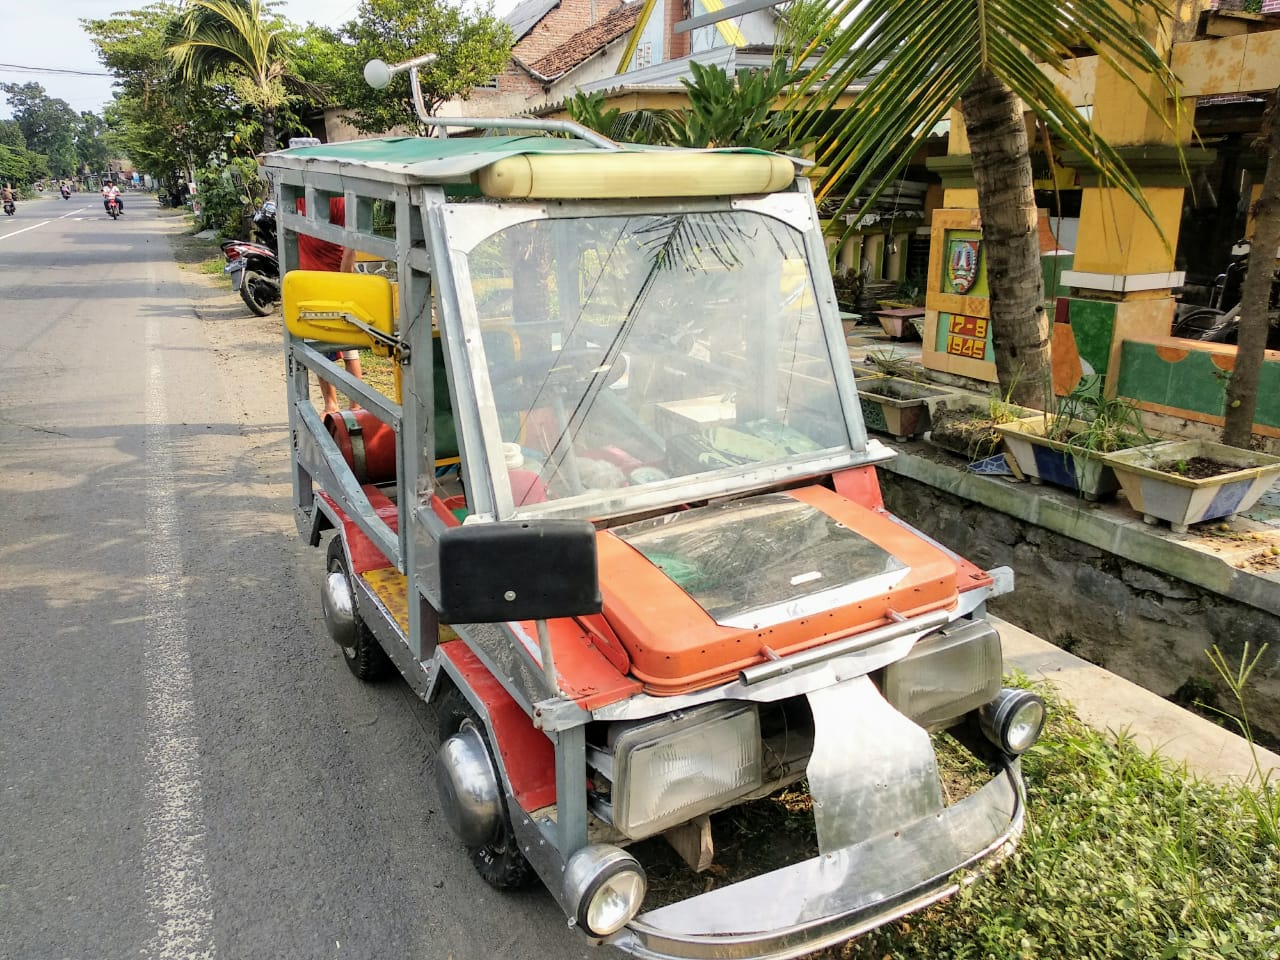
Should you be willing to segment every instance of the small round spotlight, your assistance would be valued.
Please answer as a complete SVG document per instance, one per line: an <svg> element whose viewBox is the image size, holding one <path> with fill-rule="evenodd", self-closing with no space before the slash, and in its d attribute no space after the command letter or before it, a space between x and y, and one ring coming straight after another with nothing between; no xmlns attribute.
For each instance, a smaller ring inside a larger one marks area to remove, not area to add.
<svg viewBox="0 0 1280 960"><path fill-rule="evenodd" d="M618 931L630 921L640 909L646 890L646 881L643 869L636 859L618 847L605 844L591 844L575 852L567 862L564 878L565 903L574 917L576 924L591 936L606 937Z"/></svg>
<svg viewBox="0 0 1280 960"><path fill-rule="evenodd" d="M985 736L1008 754L1021 755L1036 742L1043 728L1046 717L1045 702L1037 695L1027 691L1005 688L994 699L979 710L979 724Z"/></svg>
<svg viewBox="0 0 1280 960"><path fill-rule="evenodd" d="M372 59L365 65L363 74L367 84L374 89L383 89L390 83L392 76L392 70L386 62L380 59Z"/></svg>

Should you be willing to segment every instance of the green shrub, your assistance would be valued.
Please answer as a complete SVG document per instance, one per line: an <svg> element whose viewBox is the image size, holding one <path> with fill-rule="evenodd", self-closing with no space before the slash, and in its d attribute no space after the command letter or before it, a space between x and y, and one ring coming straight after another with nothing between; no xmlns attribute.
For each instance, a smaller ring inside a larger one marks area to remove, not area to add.
<svg viewBox="0 0 1280 960"><path fill-rule="evenodd" d="M199 202L200 212L196 220L196 230L215 229L221 239L246 237L245 219L252 215L263 195L263 185L259 179L256 163L252 158L233 157L224 165L201 168L196 173L197 190L195 198Z"/></svg>

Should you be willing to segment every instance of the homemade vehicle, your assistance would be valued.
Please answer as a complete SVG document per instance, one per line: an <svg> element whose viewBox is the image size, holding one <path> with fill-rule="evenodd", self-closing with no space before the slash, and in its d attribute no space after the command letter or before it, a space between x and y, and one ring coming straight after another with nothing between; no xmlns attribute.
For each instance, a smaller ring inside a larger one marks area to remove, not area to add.
<svg viewBox="0 0 1280 960"><path fill-rule="evenodd" d="M936 901L1012 848L1024 816L1018 757L1039 735L1045 706L1033 693L1001 688L1001 641L984 617L984 601L1012 585L1007 570L984 572L885 511L874 467L893 453L865 434L813 199L792 158L747 150L690 151L619 146L586 131L577 139L518 129L513 135L372 140L288 149L267 156L280 221L288 394L297 525L313 546L333 527L321 596L327 625L355 676L370 680L391 662L423 699L437 704L439 804L481 874L498 888L538 877L586 937L641 957L791 957L829 945ZM807 778L815 848L788 865L675 902L657 902L646 882L646 859L666 836L696 870L711 862L717 813ZM297 271L296 234L307 232L385 262L391 276ZM328 350L364 345L395 360L399 389L388 397L325 358ZM978 781L960 797L941 786L934 740L943 731L963 745ZM322 420L309 397L309 371L332 381L361 408ZM313 215L343 197L346 227Z"/></svg>

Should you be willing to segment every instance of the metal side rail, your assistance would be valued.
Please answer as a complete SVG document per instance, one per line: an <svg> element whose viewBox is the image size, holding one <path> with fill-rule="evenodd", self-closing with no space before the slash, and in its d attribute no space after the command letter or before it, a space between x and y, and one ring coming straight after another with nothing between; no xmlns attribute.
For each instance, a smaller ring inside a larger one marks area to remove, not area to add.
<svg viewBox="0 0 1280 960"><path fill-rule="evenodd" d="M715 958L719 960L786 960L846 940L951 895L970 879L956 872L992 866L1010 852L1024 822L1024 795L1019 765L1015 760L975 793L935 815L925 816L899 829L769 873L638 915L628 926L606 942L634 956L654 960L670 958Z"/></svg>

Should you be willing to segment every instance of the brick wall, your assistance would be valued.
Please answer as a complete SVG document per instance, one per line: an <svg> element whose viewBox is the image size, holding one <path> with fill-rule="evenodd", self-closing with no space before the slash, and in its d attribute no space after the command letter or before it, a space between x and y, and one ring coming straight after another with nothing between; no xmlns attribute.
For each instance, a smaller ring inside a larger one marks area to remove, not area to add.
<svg viewBox="0 0 1280 960"><path fill-rule="evenodd" d="M664 18L666 55L665 60L672 60L687 56L690 51L690 33L676 33L674 29L675 24L685 19L687 15L685 0L664 0L665 5Z"/></svg>

